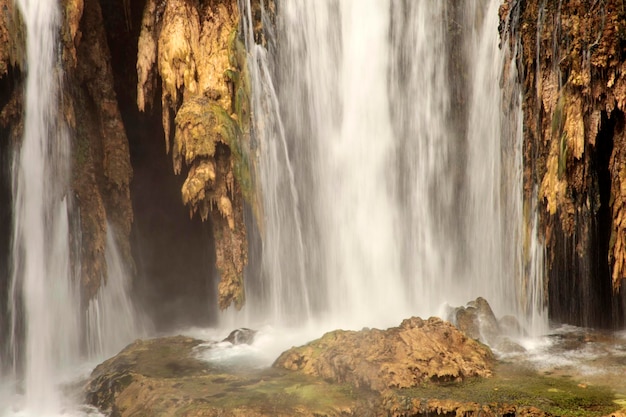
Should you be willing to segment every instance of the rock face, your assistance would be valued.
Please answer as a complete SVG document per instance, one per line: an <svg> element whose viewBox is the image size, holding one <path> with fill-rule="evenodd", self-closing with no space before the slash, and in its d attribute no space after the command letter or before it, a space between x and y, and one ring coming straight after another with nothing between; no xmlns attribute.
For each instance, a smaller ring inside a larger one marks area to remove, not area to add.
<svg viewBox="0 0 626 417"><path fill-rule="evenodd" d="M624 297L621 286L626 274L626 140L624 112L626 108L626 12L621 1L613 0L595 2L579 1L556 2L535 0L525 1L508 0L501 7L501 32L508 32L510 44L502 46L517 52L517 69L523 86L524 176L524 192L526 221L529 226L536 204L540 219L539 231L546 248L550 314L553 319L581 325L596 326L620 325Z"/></svg>
<svg viewBox="0 0 626 417"><path fill-rule="evenodd" d="M92 298L106 279L105 245L108 227L114 228L118 246L128 265L132 265L129 238L133 215L130 201L129 186L132 176L127 139L113 86L113 76L100 5L97 0L66 0L61 3L61 27L60 34L61 64L63 68L63 88L59 104L60 116L71 137L72 147L72 162L71 185L81 237L72 236L80 248L74 257L80 267L80 279L83 305ZM3 86L0 113L0 141L8 138L15 145L20 144L22 128L22 94L25 59L24 44L25 31L18 11L12 1L1 1L0 6L1 13L0 26L0 77Z"/></svg>
<svg viewBox="0 0 626 417"><path fill-rule="evenodd" d="M83 86L77 89L64 88L64 112L71 131L73 153L72 186L76 194L81 214L82 250L81 273L84 302L95 296L107 275L104 257L108 227L112 227L119 247L127 265L132 265L129 240L133 216L129 187L132 176L128 142L113 86L113 75L100 4L95 0L75 0L66 2L65 9L68 34L64 36L66 74L70 85Z"/></svg>
<svg viewBox="0 0 626 417"><path fill-rule="evenodd" d="M283 353L276 361L274 366L296 371L341 383L347 382L357 387L364 387L379 391L389 388L410 388L425 382L443 382L460 381L474 377L488 377L492 375L494 358L489 348L467 337L452 325L437 318L431 318L426 321L415 317L403 321L399 327L383 330L372 329L358 332L339 330L325 334L322 338L301 347L291 349Z"/></svg>

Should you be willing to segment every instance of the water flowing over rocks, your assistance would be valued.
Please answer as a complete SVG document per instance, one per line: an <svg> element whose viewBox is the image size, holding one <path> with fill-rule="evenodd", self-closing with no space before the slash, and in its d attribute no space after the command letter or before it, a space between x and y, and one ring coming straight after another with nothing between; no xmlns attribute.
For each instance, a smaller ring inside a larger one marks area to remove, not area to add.
<svg viewBox="0 0 626 417"><path fill-rule="evenodd" d="M216 262L221 278L219 286L219 306L224 309L232 303L239 309L244 304L243 269L247 262L247 239L243 216L244 197L252 202L252 175L248 164L249 108L249 84L245 53L238 29L240 17L237 3L231 0L193 1L147 1L139 20L133 18L134 5L126 3L114 15L109 11L104 21L101 2L95 0L64 0L61 5L62 21L59 39L62 46L63 86L62 113L72 139L72 186L80 216L81 236L75 237L80 253L76 255L85 305L106 281L105 246L108 222L114 230L126 265L133 265L129 240L134 214L131 204L129 186L133 176L126 133L128 120L121 117L116 89L129 88L133 78L114 73L109 45L112 37L126 37L126 42L137 42L136 70L136 104L141 112L162 109L162 123L166 142L165 151L171 153L175 173L187 175L181 190L181 201L206 221L210 216L215 242ZM1 0L0 5L0 78L3 88L0 115L3 137L20 138L25 34L18 11L11 0ZM154 105L154 94L160 94L162 105ZM128 52L113 51L117 56Z"/></svg>
<svg viewBox="0 0 626 417"><path fill-rule="evenodd" d="M522 366L496 361L487 347L467 337L449 323L433 318L426 320L412 318L404 321L400 326L385 330L365 329L359 332L336 330L309 344L283 352L271 368L260 369L200 359L206 349L235 348L181 336L134 342L117 355L95 368L84 390L87 402L113 417L145 415L166 416L345 416L419 417L428 415L493 416L607 415L618 408L608 391L580 385L568 380L541 376Z"/></svg>
<svg viewBox="0 0 626 417"><path fill-rule="evenodd" d="M222 342L228 342L234 345L244 344L248 344L248 345L252 344L257 333L257 331L251 329L245 328L241 328L232 331Z"/></svg>

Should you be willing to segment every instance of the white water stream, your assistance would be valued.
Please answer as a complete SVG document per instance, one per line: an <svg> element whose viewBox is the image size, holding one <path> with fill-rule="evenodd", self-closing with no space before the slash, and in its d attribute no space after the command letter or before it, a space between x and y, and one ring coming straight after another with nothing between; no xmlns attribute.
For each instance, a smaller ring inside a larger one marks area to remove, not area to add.
<svg viewBox="0 0 626 417"><path fill-rule="evenodd" d="M459 306L479 296L487 298L498 316L513 314L535 335L548 329L540 267L528 268L536 257L522 255L524 235L542 252L532 233L524 230L522 215L522 174L520 97L515 72L503 79L503 66L509 58L499 47L498 0L469 0L455 5L440 1L321 0L313 2L283 0L277 4L276 30L267 33L267 48L254 42L249 1L242 1L253 94L254 149L259 162L257 173L264 205L263 244L263 273L259 283L248 283L248 311L229 323L267 323L328 328L396 325L403 317L441 315L446 305ZM459 105L453 98L462 93L465 104Z"/></svg>
<svg viewBox="0 0 626 417"><path fill-rule="evenodd" d="M8 313L11 321L8 362L0 383L0 416L37 416L83 415L93 413L70 401L63 392L63 386L84 375L94 364L111 355L141 333L138 317L127 296L128 280L110 232L107 240L106 255L108 282L90 304L86 317L82 318L78 280L80 265L72 254L70 235L80 251L80 231L76 225L77 211L72 205L69 181L71 154L70 139L59 112L61 79L58 44L60 13L57 0L18 0L17 4L26 28L26 72L24 133L21 146L15 151L12 170L14 206L13 251Z"/></svg>

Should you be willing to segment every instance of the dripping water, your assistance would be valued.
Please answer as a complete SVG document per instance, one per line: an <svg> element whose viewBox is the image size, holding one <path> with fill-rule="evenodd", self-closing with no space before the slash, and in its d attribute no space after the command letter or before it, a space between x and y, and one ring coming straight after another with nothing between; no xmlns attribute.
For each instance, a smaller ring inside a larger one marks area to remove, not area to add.
<svg viewBox="0 0 626 417"><path fill-rule="evenodd" d="M88 358L107 358L115 354L133 339L146 335L150 327L141 313L133 305L130 295L129 273L115 242L114 233L108 233L106 239L105 258L107 269L107 279L94 299L90 300L86 313L87 321L86 332ZM112 229L109 224L108 229Z"/></svg>

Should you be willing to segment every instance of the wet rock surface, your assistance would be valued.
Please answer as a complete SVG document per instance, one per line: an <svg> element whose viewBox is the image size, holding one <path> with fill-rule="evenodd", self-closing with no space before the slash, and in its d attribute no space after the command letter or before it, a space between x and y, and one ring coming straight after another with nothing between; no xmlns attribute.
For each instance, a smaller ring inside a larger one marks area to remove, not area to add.
<svg viewBox="0 0 626 417"><path fill-rule="evenodd" d="M247 344L249 345L252 344L257 333L257 331L251 329L245 328L241 328L232 331L226 338L221 341L224 342L229 342L234 345Z"/></svg>
<svg viewBox="0 0 626 417"><path fill-rule="evenodd" d="M534 212L539 214L539 238L545 249L545 269L550 317L556 321L587 327L622 327L624 322L624 292L619 290L626 277L626 132L624 125L626 106L626 63L624 49L626 34L626 9L622 1L524 1L506 0L500 10L502 40L510 35L508 44L502 45L517 55L515 68L522 86L524 181L524 216L528 231L532 230Z"/></svg>
<svg viewBox="0 0 626 417"><path fill-rule="evenodd" d="M524 351L524 348L512 340L510 337L519 337L525 335L525 331L515 317L511 316L504 316L499 319L496 317L487 300L479 296L476 300L468 302L466 306L462 306L451 309L448 313L448 318L458 329L469 337L482 343L486 344L500 352L507 353Z"/></svg>
<svg viewBox="0 0 626 417"><path fill-rule="evenodd" d="M277 369L251 370L245 373L220 367L196 358L203 341L181 336L134 342L119 354L100 365L94 370L85 389L87 402L112 416L124 417L141 415L160 416L324 416L359 415L357 398L362 397L346 385L333 385L320 380ZM369 395L364 392L363 399Z"/></svg>
<svg viewBox="0 0 626 417"><path fill-rule="evenodd" d="M488 348L462 335L452 336L454 327L438 319L424 320L413 318L404 321L401 326L385 330L364 330L360 332L335 331L300 348L294 348L281 355L283 361L307 351L315 356L318 366L322 358L331 359L330 367L357 364L369 371L370 386L346 375L350 373L363 376L363 369L346 370L343 383L328 377L306 375L307 370L292 371L277 367L263 369L227 366L219 362L209 362L199 359L203 349L212 349L219 345L183 336L137 341L95 369L85 387L86 401L112 417L141 416L379 416L403 417L433 415L479 416L540 416L557 415L598 416L609 415L619 407L609 390L580 384L567 378L539 375L529 368L519 366L517 361L491 363L489 378L475 377L459 382L435 383L430 380L416 378L409 388L399 388L400 384L390 373L407 366L407 359L394 365L389 358L409 346L421 355L416 362L435 344L440 343L437 335L420 333L423 342L421 347L407 332L417 334L416 328L435 333L440 332L443 338L465 337L467 344L454 351L458 354L491 357ZM379 366L379 383L375 382L374 366ZM356 340L365 344L372 342L374 346L356 346ZM478 349L478 353L468 351L470 345ZM378 391L370 389L372 382Z"/></svg>

